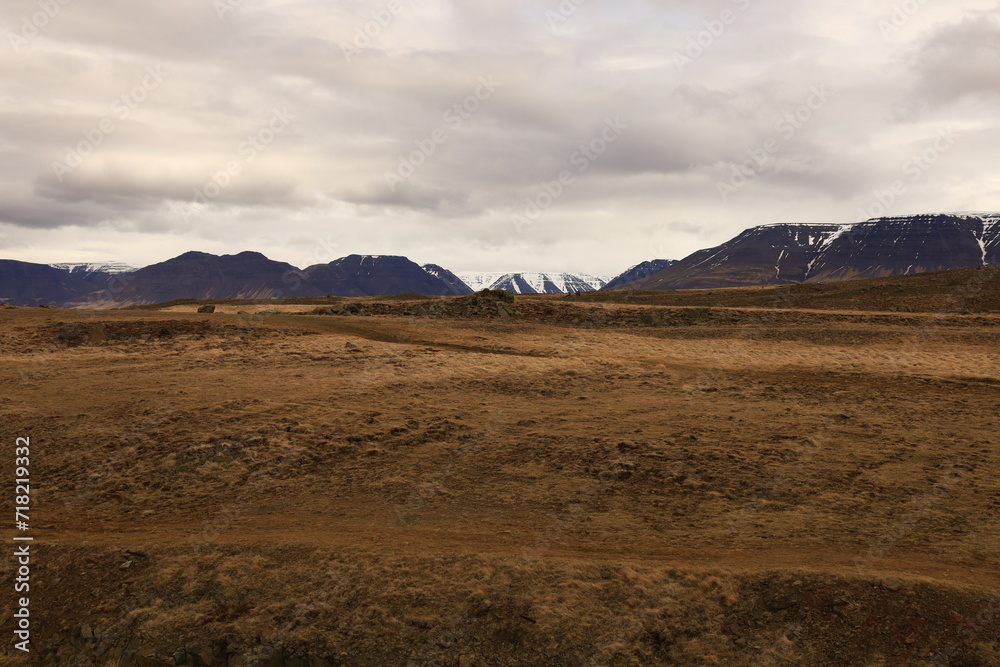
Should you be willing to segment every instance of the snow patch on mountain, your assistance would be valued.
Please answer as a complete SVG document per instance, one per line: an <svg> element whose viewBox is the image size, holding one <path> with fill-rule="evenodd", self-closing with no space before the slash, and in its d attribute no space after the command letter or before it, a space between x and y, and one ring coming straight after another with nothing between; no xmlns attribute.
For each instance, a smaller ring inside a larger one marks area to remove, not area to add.
<svg viewBox="0 0 1000 667"><path fill-rule="evenodd" d="M102 262L83 262L57 263L49 264L51 267L68 271L72 273L77 273L90 274L100 272L112 274L129 273L137 270L139 268L134 266L120 262L110 261Z"/></svg>
<svg viewBox="0 0 1000 667"><path fill-rule="evenodd" d="M612 277L581 274L539 272L517 273L489 272L480 273L472 272L458 272L457 276L474 291L485 289L504 289L519 294L544 293L549 294L600 290Z"/></svg>
<svg viewBox="0 0 1000 667"><path fill-rule="evenodd" d="M471 288L455 274L449 270L435 264L424 264L421 268L430 275L442 281L454 295L466 295L474 292Z"/></svg>

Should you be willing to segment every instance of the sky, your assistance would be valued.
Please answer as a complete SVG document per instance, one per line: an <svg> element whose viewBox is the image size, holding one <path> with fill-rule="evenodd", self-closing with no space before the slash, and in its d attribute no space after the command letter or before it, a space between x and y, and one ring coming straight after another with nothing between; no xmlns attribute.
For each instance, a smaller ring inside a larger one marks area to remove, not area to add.
<svg viewBox="0 0 1000 667"><path fill-rule="evenodd" d="M996 1L608 0L375 0L367 3L342 0L4 0L0 13L0 257L40 263L115 260L143 267L194 249L224 255L252 249L302 268L350 254L394 254L460 271L563 271L612 276L646 259L676 259L727 240L752 225L776 222L852 222L882 215L1000 209L1000 4Z"/></svg>

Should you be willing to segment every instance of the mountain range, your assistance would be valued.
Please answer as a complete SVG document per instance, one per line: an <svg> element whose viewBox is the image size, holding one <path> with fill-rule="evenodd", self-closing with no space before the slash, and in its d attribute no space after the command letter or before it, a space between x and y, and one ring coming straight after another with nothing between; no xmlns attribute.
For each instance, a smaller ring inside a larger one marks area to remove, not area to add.
<svg viewBox="0 0 1000 667"><path fill-rule="evenodd" d="M724 244L697 252L643 279L633 281L627 286L639 289L691 289L838 281L928 272L997 264L1000 251L1000 213L946 213L878 218L858 223L781 223L752 227Z"/></svg>
<svg viewBox="0 0 1000 667"><path fill-rule="evenodd" d="M419 265L405 257L384 255L353 255L303 269L251 252L220 256L195 251L138 269L119 262L40 264L0 259L0 300L15 305L40 305L101 308L157 303L179 299L255 299L332 296L361 297L416 293L430 295L466 295L484 288L505 289L518 294L580 292L623 288L671 290L840 281L998 264L1000 257L1000 213L944 213L878 218L858 223L779 223L752 227L722 245L696 252L679 261L658 259L639 264L614 277L559 273L454 273L436 264Z"/></svg>
<svg viewBox="0 0 1000 667"><path fill-rule="evenodd" d="M601 289L613 278L593 276L585 274L551 273L485 273L463 272L456 275L475 292L484 289L502 289L518 294L551 294L596 291Z"/></svg>
<svg viewBox="0 0 1000 667"><path fill-rule="evenodd" d="M160 303L180 299L242 299L253 300L290 297L346 296L351 297L397 295L410 293L447 296L467 295L484 288L508 289L517 293L558 293L564 291L593 291L603 286L608 279L564 273L484 274L456 274L436 264L419 265L405 257L384 255L353 255L301 269L289 264L272 260L257 251L222 256L192 251L166 261L138 269L116 262L90 263L37 264L0 259L0 301L20 306L47 305L69 307L105 308ZM476 276L471 287L462 277Z"/></svg>

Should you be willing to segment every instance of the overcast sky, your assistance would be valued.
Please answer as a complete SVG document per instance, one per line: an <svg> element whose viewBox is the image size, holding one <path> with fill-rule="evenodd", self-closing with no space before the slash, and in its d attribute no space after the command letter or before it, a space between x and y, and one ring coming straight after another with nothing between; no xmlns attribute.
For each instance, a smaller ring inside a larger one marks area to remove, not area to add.
<svg viewBox="0 0 1000 667"><path fill-rule="evenodd" d="M559 270L611 275L648 258L678 258L726 240L751 225L772 222L849 222L879 214L1000 209L1000 4L991 1L591 0L302 0L5 0L0 10L4 54L0 64L0 257L36 262L118 260L145 266L193 249L220 254L252 249L301 267L350 254L399 254L459 271Z"/></svg>

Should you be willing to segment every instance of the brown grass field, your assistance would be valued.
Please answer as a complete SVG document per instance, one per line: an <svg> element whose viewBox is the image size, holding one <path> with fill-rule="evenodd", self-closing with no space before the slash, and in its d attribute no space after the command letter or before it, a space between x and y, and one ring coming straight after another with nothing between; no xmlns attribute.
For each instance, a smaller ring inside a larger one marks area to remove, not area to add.
<svg viewBox="0 0 1000 667"><path fill-rule="evenodd" d="M843 310L602 302L570 297L518 297L508 317L449 299L362 300L370 316L315 314L327 305L220 304L217 314L195 314L196 304L102 312L27 308L0 308L0 393L8 510L13 515L13 446L19 436L32 440L32 654L26 659L5 643L4 665L589 665L1000 665L1000 313L920 312L919 298L904 312L874 312L861 304ZM3 604L0 624L10 637L12 605ZM16 565L3 558L7 591Z"/></svg>

